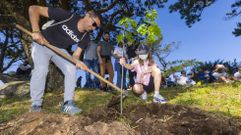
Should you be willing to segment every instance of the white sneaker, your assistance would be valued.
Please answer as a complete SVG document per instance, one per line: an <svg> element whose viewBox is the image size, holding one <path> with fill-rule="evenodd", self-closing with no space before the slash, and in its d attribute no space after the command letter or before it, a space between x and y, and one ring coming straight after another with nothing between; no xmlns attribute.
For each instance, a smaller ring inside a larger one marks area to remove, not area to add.
<svg viewBox="0 0 241 135"><path fill-rule="evenodd" d="M163 98L163 97L159 95L155 95L153 98L153 102L155 103L159 103L163 104L167 103L167 100Z"/></svg>
<svg viewBox="0 0 241 135"><path fill-rule="evenodd" d="M144 90L143 94L140 95L141 99L145 101L147 100L147 92L145 91Z"/></svg>

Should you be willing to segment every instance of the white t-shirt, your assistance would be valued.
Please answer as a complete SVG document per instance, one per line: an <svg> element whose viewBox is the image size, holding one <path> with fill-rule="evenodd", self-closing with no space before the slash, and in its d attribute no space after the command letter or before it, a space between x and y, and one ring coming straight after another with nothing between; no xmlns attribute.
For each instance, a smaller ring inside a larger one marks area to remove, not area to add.
<svg viewBox="0 0 241 135"><path fill-rule="evenodd" d="M240 79L241 79L241 73L239 71L235 73L234 76L235 78Z"/></svg>
<svg viewBox="0 0 241 135"><path fill-rule="evenodd" d="M177 84L182 85L195 85L196 83L196 82L188 77L184 76L181 75L177 80Z"/></svg>
<svg viewBox="0 0 241 135"><path fill-rule="evenodd" d="M124 57L128 56L126 54L126 50L120 47L116 47L114 51L114 55L115 54L120 57L122 57L122 54ZM123 54L124 54L125 55L123 55Z"/></svg>
<svg viewBox="0 0 241 135"><path fill-rule="evenodd" d="M189 78L184 76L180 76L177 80L177 83L180 85L186 85L188 80L189 80Z"/></svg>
<svg viewBox="0 0 241 135"><path fill-rule="evenodd" d="M226 77L227 77L227 73L225 72L220 72L222 73L217 72L213 72L213 74L212 74L215 79L218 80L221 76Z"/></svg>

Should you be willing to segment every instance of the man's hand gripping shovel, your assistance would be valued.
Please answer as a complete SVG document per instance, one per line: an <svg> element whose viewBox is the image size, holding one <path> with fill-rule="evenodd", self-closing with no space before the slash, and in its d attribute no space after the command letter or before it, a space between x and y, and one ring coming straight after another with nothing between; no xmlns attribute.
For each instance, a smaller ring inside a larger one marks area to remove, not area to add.
<svg viewBox="0 0 241 135"><path fill-rule="evenodd" d="M86 71L93 75L102 81L106 83L113 88L119 92L122 93L121 95L117 96L113 96L111 100L108 104L107 107L112 107L120 104L121 100L122 98L122 100L126 99L127 95L124 91L125 90L122 90L118 87L101 76L88 68L87 67ZM76 65L76 62L77 64L78 60L74 59L71 57L62 52L56 47L52 45L51 44L46 42L46 43L42 44L51 50L55 52L55 53L71 62L71 63ZM17 24L15 24L16 29L17 28L28 35L31 36L32 33L23 27Z"/></svg>

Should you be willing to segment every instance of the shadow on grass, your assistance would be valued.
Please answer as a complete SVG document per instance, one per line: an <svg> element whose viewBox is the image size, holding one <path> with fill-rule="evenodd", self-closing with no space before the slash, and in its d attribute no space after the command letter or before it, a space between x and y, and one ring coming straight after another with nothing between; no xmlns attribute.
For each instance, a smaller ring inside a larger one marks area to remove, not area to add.
<svg viewBox="0 0 241 135"><path fill-rule="evenodd" d="M21 115L29 110L30 103L29 98L30 97L21 97L23 98L15 97L12 97L8 98L0 99L0 123L6 122L15 118L19 116L20 115Z"/></svg>

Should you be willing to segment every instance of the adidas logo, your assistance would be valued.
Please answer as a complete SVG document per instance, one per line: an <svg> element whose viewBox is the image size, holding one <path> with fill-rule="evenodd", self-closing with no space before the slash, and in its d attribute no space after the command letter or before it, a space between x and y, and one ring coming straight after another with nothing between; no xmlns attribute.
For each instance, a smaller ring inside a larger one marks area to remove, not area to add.
<svg viewBox="0 0 241 135"><path fill-rule="evenodd" d="M62 25L62 29L71 37L71 39L75 41L75 42L79 42L80 40L76 37L78 36L74 35L73 31L69 29L66 25Z"/></svg>

